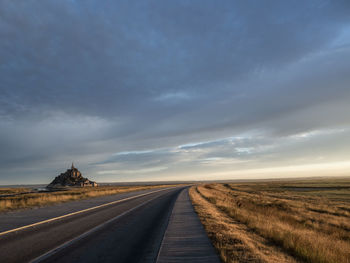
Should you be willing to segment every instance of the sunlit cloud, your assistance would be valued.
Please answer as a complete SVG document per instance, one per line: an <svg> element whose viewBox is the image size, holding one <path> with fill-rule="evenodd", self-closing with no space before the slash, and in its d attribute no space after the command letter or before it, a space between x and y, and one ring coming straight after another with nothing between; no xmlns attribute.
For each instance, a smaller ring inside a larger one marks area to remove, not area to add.
<svg viewBox="0 0 350 263"><path fill-rule="evenodd" d="M285 178L302 177L311 177L334 176L349 176L350 162L348 161L341 162L319 163L314 163L302 165L283 166L257 169L250 169L231 171L219 172L208 175L213 178L232 179L248 179L271 178L284 178L280 176L283 174Z"/></svg>
<svg viewBox="0 0 350 263"><path fill-rule="evenodd" d="M154 99L156 101L161 101L167 103L176 103L176 102L189 100L193 97L191 95L185 92L174 92L172 93L166 93L159 96Z"/></svg>
<svg viewBox="0 0 350 263"><path fill-rule="evenodd" d="M137 169L119 170L109 170L99 171L98 174L103 175L118 175L123 174L121 175L128 174L143 174L156 172L163 171L167 169L167 167L151 167L153 168Z"/></svg>

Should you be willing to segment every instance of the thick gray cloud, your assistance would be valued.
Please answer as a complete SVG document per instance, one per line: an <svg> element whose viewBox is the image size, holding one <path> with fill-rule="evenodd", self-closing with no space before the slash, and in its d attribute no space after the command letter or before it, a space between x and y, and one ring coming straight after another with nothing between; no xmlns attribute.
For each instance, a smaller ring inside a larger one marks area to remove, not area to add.
<svg viewBox="0 0 350 263"><path fill-rule="evenodd" d="M0 1L0 183L45 181L74 158L89 173L98 180L98 171L105 169L120 171L133 170L131 166L136 162L145 174L145 179L152 179L152 172L157 171L166 178L180 163L196 164L198 171L202 171L203 161L219 163L233 152L240 161L254 159L256 148L264 149L267 165L276 165L280 159L279 152L265 153L271 140L284 146L285 139L296 134L313 131L345 129L349 126L350 74L350 30L349 1L205 1L59 1ZM250 133L256 136L240 146L241 152L227 146L217 147L228 138ZM205 158L186 152L182 145L205 141L209 142L200 146L212 149ZM306 146L295 141L296 152L305 153ZM104 181L126 179L118 175L101 177ZM133 173L128 173L128 180L134 180ZM138 152L151 149L152 154ZM132 151L139 154L117 154Z"/></svg>

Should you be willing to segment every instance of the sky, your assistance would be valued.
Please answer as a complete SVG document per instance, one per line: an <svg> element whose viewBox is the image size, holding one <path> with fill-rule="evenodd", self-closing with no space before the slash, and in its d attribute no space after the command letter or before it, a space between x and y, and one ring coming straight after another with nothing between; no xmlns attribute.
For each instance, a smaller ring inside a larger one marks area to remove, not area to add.
<svg viewBox="0 0 350 263"><path fill-rule="evenodd" d="M350 0L289 1L271 0L213 1L205 0L151 1L47 0L0 0L0 184L48 183L56 176L70 167L72 160L85 177L100 182L187 180L213 180L350 175Z"/></svg>

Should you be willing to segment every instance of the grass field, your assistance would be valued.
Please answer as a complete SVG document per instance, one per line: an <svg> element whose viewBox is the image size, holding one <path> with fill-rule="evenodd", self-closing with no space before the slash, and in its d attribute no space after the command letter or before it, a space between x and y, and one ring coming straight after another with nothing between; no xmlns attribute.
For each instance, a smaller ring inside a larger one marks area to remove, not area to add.
<svg viewBox="0 0 350 263"><path fill-rule="evenodd" d="M29 188L9 188L5 187L7 188L0 188L0 195L15 194L23 193L25 192L29 192L32 190Z"/></svg>
<svg viewBox="0 0 350 263"><path fill-rule="evenodd" d="M101 196L141 190L157 188L164 187L170 187L175 185L144 185L140 186L101 186L97 187L75 188L68 189L64 191L51 192L33 193L24 193L30 191L30 189L24 188L0 188L0 194L20 194L6 197L0 197L0 212L9 211L19 209L35 207L70 201L75 200L84 199Z"/></svg>
<svg viewBox="0 0 350 263"><path fill-rule="evenodd" d="M350 179L333 179L331 180L310 180L290 182L233 183L227 184L205 184L190 188L190 196L197 212L209 236L224 262L344 262L350 262Z"/></svg>

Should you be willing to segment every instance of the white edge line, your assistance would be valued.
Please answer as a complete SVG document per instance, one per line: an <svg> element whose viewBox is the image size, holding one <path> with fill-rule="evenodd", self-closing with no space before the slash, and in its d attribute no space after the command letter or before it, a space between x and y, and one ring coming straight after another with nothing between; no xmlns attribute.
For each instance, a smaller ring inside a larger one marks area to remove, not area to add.
<svg viewBox="0 0 350 263"><path fill-rule="evenodd" d="M167 188L154 191L134 196L114 201L100 205L82 210L74 212L60 216L49 219L31 224L2 232L0 233L0 237L1 236L14 232L32 227L46 223L58 220L64 218L82 213L93 210L110 205L122 202L133 199L139 197L166 190L171 189L175 189L172 187L168 188Z"/></svg>
<svg viewBox="0 0 350 263"><path fill-rule="evenodd" d="M158 197L155 197L142 203L133 208L128 210L117 216L93 228L74 238L64 243L49 251L30 261L28 262L31 263L37 263L42 261L52 256L58 252L78 241L102 228L108 224L114 221L144 205L148 203L157 198ZM166 189L161 189L164 190ZM160 191L155 191L158 192Z"/></svg>

